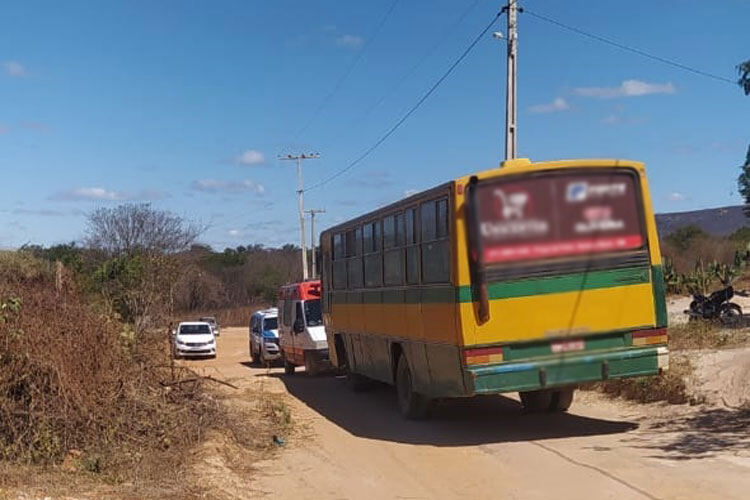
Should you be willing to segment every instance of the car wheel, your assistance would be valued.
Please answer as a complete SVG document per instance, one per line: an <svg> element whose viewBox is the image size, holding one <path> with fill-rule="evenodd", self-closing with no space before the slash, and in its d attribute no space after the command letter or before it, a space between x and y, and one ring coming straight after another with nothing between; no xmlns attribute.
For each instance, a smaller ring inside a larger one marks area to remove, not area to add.
<svg viewBox="0 0 750 500"><path fill-rule="evenodd" d="M291 364L288 360L285 354L282 351L282 356L284 367L284 371L286 375L293 375L295 372L295 365Z"/></svg>
<svg viewBox="0 0 750 500"><path fill-rule="evenodd" d="M423 396L414 391L412 376L406 356L403 354L399 357L396 376L396 389L399 408L402 415L408 419L422 419L426 417L429 409L429 400Z"/></svg>
<svg viewBox="0 0 750 500"><path fill-rule="evenodd" d="M253 345L251 340L249 343L249 351L251 362L253 365L257 363L257 357L253 348Z"/></svg>

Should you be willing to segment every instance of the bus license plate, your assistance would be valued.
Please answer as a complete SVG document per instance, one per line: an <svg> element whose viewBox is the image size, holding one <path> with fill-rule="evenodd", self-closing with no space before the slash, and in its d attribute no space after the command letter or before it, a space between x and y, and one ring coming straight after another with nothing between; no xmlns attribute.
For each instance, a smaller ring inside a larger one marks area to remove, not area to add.
<svg viewBox="0 0 750 500"><path fill-rule="evenodd" d="M584 350L585 346L584 341L585 340L580 339L574 340L555 342L551 343L551 351L554 353L561 353L575 351L579 351Z"/></svg>

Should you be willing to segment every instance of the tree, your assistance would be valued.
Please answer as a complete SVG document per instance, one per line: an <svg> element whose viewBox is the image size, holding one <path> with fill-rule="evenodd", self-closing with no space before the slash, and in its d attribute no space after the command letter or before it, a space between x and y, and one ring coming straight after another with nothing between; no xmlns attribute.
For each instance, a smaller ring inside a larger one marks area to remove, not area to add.
<svg viewBox="0 0 750 500"><path fill-rule="evenodd" d="M698 226L696 225L688 225L679 228L664 238L667 242L680 252L686 251L692 244L695 240L704 238L709 235Z"/></svg>
<svg viewBox="0 0 750 500"><path fill-rule="evenodd" d="M750 59L737 66L738 72L740 77L737 83L743 90L746 95L750 95Z"/></svg>
<svg viewBox="0 0 750 500"><path fill-rule="evenodd" d="M102 207L91 212L87 218L86 244L91 248L101 250L111 255L132 255L140 253L173 253L188 249L205 229L170 212L155 209L149 204L124 204L113 208Z"/></svg>
<svg viewBox="0 0 750 500"><path fill-rule="evenodd" d="M188 250L202 231L200 227L169 212L155 209L148 204L126 204L111 208L99 208L88 215L86 244L91 248L99 251L97 266L91 278L91 285L105 300L106 304L124 321L133 325L137 339L145 330L157 326L168 318L173 310L176 283L181 271L178 252Z"/></svg>
<svg viewBox="0 0 750 500"><path fill-rule="evenodd" d="M745 215L750 217L750 144L747 151L744 165L741 166L741 173L737 179L738 185L738 189L744 200L746 205L745 210Z"/></svg>

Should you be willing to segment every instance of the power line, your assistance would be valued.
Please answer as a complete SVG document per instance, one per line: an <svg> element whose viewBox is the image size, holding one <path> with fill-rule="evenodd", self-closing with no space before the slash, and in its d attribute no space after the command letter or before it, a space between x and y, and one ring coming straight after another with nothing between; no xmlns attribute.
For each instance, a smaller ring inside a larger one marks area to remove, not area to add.
<svg viewBox="0 0 750 500"><path fill-rule="evenodd" d="M381 137L363 153L345 167L334 173L328 177L306 189L306 191L312 190L324 185L347 172L366 158L376 149L382 144L432 95L442 83L466 57L495 23L502 13L498 12L492 20L475 38L471 43L449 68L415 104Z"/></svg>
<svg viewBox="0 0 750 500"><path fill-rule="evenodd" d="M736 81L717 75L700 70L650 53L640 49L623 44L599 35L593 34L572 26L568 25L545 16L528 10L524 8L521 12L564 29L589 38L618 48L677 68L716 80L736 85Z"/></svg>
<svg viewBox="0 0 750 500"><path fill-rule="evenodd" d="M444 30L442 35L437 37L437 42L419 58L418 62L414 65L405 73L373 104L357 119L352 122L352 126L358 124L363 121L376 109L408 79L414 74L419 67L436 52L438 48L446 42L449 34L461 24L468 15L478 4L482 0L476 0L466 8L452 25L448 29Z"/></svg>
<svg viewBox="0 0 750 500"><path fill-rule="evenodd" d="M329 103L338 92L351 74L367 49L372 43L384 26L400 0L394 0L365 44L339 78L332 89L323 99L315 109L309 119L301 129L294 136L295 141L300 136L306 132L308 128L312 125L322 111Z"/></svg>

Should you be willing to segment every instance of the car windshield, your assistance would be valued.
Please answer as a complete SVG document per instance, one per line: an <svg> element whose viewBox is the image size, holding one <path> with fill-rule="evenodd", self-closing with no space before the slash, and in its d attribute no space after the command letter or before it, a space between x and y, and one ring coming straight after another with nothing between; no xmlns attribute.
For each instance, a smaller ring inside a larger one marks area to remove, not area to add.
<svg viewBox="0 0 750 500"><path fill-rule="evenodd" d="M317 326L322 325L321 302L318 298L314 300L308 300L304 302L304 310L307 326Z"/></svg>
<svg viewBox="0 0 750 500"><path fill-rule="evenodd" d="M210 334L211 332L210 328L208 324L188 324L184 325L180 325L179 334Z"/></svg>
<svg viewBox="0 0 750 500"><path fill-rule="evenodd" d="M278 322L276 317L271 317L273 318L265 318L263 322L263 330L274 330L278 329Z"/></svg>

